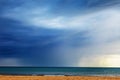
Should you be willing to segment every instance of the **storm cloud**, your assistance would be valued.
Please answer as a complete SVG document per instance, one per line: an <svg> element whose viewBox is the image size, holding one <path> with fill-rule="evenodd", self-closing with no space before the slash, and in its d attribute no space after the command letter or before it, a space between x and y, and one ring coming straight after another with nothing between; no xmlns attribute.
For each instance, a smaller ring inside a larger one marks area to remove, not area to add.
<svg viewBox="0 0 120 80"><path fill-rule="evenodd" d="M114 54L119 55L120 51L119 49L120 47L120 23L119 25L120 17L120 0L33 0L18 0L0 0L0 66L47 66L45 67L52 66L57 66L62 67L67 66L72 67L85 66L83 67L94 66L105 66L97 63L100 61L96 58L101 58L108 55L112 55ZM89 61L93 62L94 63L89 63Z"/></svg>

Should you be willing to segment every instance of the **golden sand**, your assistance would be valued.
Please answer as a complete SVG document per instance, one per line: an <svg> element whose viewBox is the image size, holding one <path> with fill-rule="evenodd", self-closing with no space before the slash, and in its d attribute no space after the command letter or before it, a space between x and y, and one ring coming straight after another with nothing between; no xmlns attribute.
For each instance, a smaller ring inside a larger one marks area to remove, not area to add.
<svg viewBox="0 0 120 80"><path fill-rule="evenodd" d="M89 77L85 76L2 76L1 74L0 79L1 80L120 80L120 77L93 77L89 76L91 77L87 76Z"/></svg>

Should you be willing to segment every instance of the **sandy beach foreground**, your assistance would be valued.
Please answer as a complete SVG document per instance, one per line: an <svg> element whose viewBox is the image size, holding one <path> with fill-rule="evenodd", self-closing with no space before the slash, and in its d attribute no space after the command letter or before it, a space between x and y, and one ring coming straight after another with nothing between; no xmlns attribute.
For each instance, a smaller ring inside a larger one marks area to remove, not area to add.
<svg viewBox="0 0 120 80"><path fill-rule="evenodd" d="M0 80L120 80L120 77L95 77L87 76L89 77L85 76L5 76L1 75L0 78Z"/></svg>

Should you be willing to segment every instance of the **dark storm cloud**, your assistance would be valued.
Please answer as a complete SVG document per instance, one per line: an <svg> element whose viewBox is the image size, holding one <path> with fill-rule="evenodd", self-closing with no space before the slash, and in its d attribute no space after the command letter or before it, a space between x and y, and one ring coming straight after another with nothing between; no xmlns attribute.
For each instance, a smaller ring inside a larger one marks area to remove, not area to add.
<svg viewBox="0 0 120 80"><path fill-rule="evenodd" d="M51 61L52 61L52 50L56 45L59 45L59 43L54 43L47 45L49 44L43 44L51 40L53 40L61 35L59 31L50 30L41 28L32 28L25 26L21 25L21 23L17 21L5 18L0 18L0 23L1 27L0 32L0 57L3 58L10 58L8 57L23 59L21 60L25 60L26 64L25 65L33 64L34 65L42 65L47 64L44 62ZM40 63L42 64L38 64L38 62ZM50 54L51 56L49 56ZM50 57L47 57L48 56Z"/></svg>

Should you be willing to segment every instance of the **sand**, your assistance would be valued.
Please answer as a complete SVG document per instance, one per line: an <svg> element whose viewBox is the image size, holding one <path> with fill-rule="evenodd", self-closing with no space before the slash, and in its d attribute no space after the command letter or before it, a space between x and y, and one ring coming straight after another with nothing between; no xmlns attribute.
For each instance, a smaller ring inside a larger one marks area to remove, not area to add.
<svg viewBox="0 0 120 80"><path fill-rule="evenodd" d="M85 76L6 76L8 75L5 76L1 75L0 78L0 80L120 80L120 77L99 77Z"/></svg>

